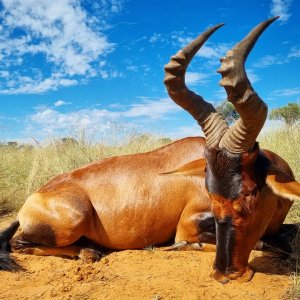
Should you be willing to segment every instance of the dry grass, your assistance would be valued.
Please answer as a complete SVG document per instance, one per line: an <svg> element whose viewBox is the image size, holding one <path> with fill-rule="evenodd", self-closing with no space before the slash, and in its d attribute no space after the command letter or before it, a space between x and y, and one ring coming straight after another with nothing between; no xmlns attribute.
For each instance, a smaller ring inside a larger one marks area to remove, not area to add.
<svg viewBox="0 0 300 300"><path fill-rule="evenodd" d="M287 128L280 129L272 131L260 137L260 146L273 151L282 157L288 162L292 169L294 173L297 180L300 181L300 155L299 151L300 147L300 125L291 129ZM292 287L289 296L293 299L300 299L300 234L299 232L294 241L293 249L293 253L292 257L290 261L291 269L292 283ZM300 202L295 202L290 211L286 219L286 223L300 223Z"/></svg>
<svg viewBox="0 0 300 300"><path fill-rule="evenodd" d="M274 130L260 136L259 140L261 148L265 148L273 151L279 155L287 161L291 167L298 181L300 181L300 157L299 153L300 139L300 125L291 129L285 128Z"/></svg>
<svg viewBox="0 0 300 300"><path fill-rule="evenodd" d="M300 155L299 151L300 147L300 126L299 126L292 129L284 128L272 131L267 134L261 136L259 140L261 148L265 148L273 151L279 155L287 161L291 167L297 180L300 182ZM295 223L300 223L300 203L295 202L287 217L286 222Z"/></svg>

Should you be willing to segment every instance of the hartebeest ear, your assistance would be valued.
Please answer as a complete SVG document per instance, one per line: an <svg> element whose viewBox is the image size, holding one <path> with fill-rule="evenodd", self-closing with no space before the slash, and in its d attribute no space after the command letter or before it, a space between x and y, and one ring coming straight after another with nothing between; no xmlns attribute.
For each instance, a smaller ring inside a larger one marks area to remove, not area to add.
<svg viewBox="0 0 300 300"><path fill-rule="evenodd" d="M272 164L269 169L266 179L266 183L273 191L276 195L293 200L300 200L300 183L290 176L282 171L276 166Z"/></svg>
<svg viewBox="0 0 300 300"><path fill-rule="evenodd" d="M203 176L204 178L205 174L206 160L205 158L201 158L203 159L196 160L182 166L175 170L169 172L161 173L161 175L171 175L169 174L176 175L180 175L199 176Z"/></svg>

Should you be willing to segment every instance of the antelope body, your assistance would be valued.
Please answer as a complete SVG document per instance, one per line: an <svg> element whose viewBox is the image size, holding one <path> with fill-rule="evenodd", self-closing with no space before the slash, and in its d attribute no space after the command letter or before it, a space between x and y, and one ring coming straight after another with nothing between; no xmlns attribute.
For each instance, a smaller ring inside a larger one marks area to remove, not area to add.
<svg viewBox="0 0 300 300"><path fill-rule="evenodd" d="M75 243L84 236L97 245L113 249L143 248L152 244L161 244L169 241L175 237L175 244L167 250L183 250L190 249L203 250L210 249L209 244L216 244L216 256L214 278L224 283L231 279L250 280L253 273L247 265L250 252L261 238L278 233L294 199L300 200L299 183L295 181L291 170L287 163L277 155L267 150L260 150L255 140L265 121L267 111L267 107L254 91L244 69L244 61L261 33L276 18L272 18L256 27L251 33L222 59L222 66L219 70L223 78L220 84L225 87L228 97L242 117L230 128L214 108L201 97L190 91L185 85L184 78L187 67L192 58L212 33L218 29L221 25L209 29L170 59L170 63L165 66L166 73L165 82L170 97L193 116L202 128L206 138L186 138L149 153L116 157L96 162L55 178L28 198L18 214L18 219L0 234L1 250L7 250L10 244L13 251L38 255L63 255L93 260L99 258L96 249L82 248ZM3 251L0 255L0 268L9 270L17 268L16 262ZM22 230L20 234L12 238L19 225Z"/></svg>

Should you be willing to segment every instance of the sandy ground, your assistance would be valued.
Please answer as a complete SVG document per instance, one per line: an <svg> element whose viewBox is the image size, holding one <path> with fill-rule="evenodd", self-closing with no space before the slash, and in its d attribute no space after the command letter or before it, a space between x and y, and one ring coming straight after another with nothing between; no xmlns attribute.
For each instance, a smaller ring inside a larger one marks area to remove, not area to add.
<svg viewBox="0 0 300 300"><path fill-rule="evenodd" d="M89 264L85 263L80 260L73 260L56 257L42 257L27 255L13 255L27 271L14 273L0 271L0 299L146 299L232 299L236 300L241 299L245 300L252 299L285 299L290 286L290 277L287 266L282 262L273 257L263 255L258 251L253 251L250 259L251 265L256 271L252 281L245 283L232 282L223 285L213 280L210 276L215 253L191 251L169 252L156 248L145 250L131 250L109 253L98 262ZM8 221L0 222L0 228Z"/></svg>

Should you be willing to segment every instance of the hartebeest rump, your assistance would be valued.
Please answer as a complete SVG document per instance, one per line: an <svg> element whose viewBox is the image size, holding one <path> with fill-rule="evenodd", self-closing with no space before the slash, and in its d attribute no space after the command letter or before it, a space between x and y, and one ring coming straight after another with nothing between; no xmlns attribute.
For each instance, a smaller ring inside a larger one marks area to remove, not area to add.
<svg viewBox="0 0 300 300"><path fill-rule="evenodd" d="M299 185L295 180L289 165L281 158L268 150L261 150L255 141L266 119L267 107L254 91L247 77L244 67L245 60L261 33L276 18L272 18L256 27L243 41L238 44L221 59L222 65L219 71L223 78L220 84L225 87L228 97L240 114L240 118L230 129L220 114L208 103L185 86L185 73L188 65L196 53L213 32L217 30L221 25L209 29L176 54L166 66L165 84L171 98L193 116L202 128L206 138L186 138L151 152L105 159L56 177L28 198L18 214L17 220L0 234L2 250L0 257L0 269L9 270L16 268L16 264L6 252L10 246L14 252L42 255L63 255L74 257L98 259L98 251L80 247L74 243L83 237L102 247L113 249L139 249L152 244L162 244L175 238L175 244L168 249L180 250L191 249L203 250L210 248L207 244L216 244L216 254L214 278L224 283L231 279L250 280L253 272L248 267L249 254L260 238L278 232L292 204L292 200L300 198ZM12 239L19 225L23 231Z"/></svg>

